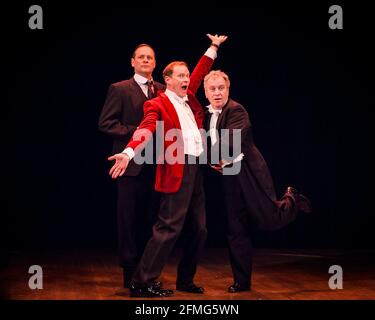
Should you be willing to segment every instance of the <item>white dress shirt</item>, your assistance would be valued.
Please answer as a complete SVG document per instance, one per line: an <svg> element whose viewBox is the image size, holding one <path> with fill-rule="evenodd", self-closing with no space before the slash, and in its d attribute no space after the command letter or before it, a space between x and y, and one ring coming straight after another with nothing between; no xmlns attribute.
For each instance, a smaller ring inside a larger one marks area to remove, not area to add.
<svg viewBox="0 0 375 320"><path fill-rule="evenodd" d="M142 90L146 97L148 97L148 86L147 82L149 79L138 74L134 74L134 78L135 80ZM152 81L152 78L151 79Z"/></svg>
<svg viewBox="0 0 375 320"><path fill-rule="evenodd" d="M207 106L207 107L212 115L211 116L209 130L209 134L211 138L211 144L214 145L217 141L217 128L216 130L217 122L218 118L222 111L222 109L214 109L211 105Z"/></svg>
<svg viewBox="0 0 375 320"><path fill-rule="evenodd" d="M214 108L210 105L207 106L209 112L213 115L211 115L209 130L209 134L211 139L211 146L213 146L218 140L217 134L219 133L217 129L217 124L218 118L222 111L222 109L216 109ZM241 153L231 162L223 163L222 166L223 167L232 163L235 163L242 160L245 154Z"/></svg>
<svg viewBox="0 0 375 320"><path fill-rule="evenodd" d="M187 102L188 101L187 96L182 98L180 97L174 92L168 89L166 89L165 93L173 105L177 113L181 127L182 134L184 145L184 154L194 155L198 157L203 151L203 146L202 137L197 125L194 115L190 107Z"/></svg>

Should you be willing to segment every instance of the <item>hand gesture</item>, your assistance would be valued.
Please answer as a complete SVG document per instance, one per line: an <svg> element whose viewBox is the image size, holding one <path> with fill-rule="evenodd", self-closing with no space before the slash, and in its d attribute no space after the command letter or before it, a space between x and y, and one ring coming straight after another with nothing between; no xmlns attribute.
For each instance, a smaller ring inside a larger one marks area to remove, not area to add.
<svg viewBox="0 0 375 320"><path fill-rule="evenodd" d="M109 172L109 176L110 174L114 180L115 179L119 176L122 176L125 172L130 160L128 155L127 155L123 153L118 153L108 158L109 161L115 160L115 163L111 168Z"/></svg>
<svg viewBox="0 0 375 320"><path fill-rule="evenodd" d="M218 46L219 46L224 42L225 42L228 37L223 35L220 35L220 36L216 34L215 35L207 34L207 35L212 42L214 44Z"/></svg>

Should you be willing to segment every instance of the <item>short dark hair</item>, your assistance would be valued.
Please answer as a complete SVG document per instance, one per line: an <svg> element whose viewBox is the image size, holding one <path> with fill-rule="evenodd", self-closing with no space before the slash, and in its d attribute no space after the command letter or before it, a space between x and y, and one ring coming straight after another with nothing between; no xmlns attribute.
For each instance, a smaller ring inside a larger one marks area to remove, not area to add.
<svg viewBox="0 0 375 320"><path fill-rule="evenodd" d="M149 45L145 43L143 43L138 45L137 45L134 50L132 56L132 58L135 58L135 56L137 49L141 48L142 47L149 47L153 52L155 57L155 50Z"/></svg>
<svg viewBox="0 0 375 320"><path fill-rule="evenodd" d="M168 64L163 71L163 78L165 79L166 76L170 76L169 77L173 74L173 70L175 66L180 65L186 66L188 69L188 65L183 61L175 61Z"/></svg>

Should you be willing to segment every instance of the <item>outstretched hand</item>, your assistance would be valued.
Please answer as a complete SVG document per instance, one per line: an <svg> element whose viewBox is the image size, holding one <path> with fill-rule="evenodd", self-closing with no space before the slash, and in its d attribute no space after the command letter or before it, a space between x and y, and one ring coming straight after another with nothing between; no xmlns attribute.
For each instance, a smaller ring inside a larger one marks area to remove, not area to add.
<svg viewBox="0 0 375 320"><path fill-rule="evenodd" d="M115 160L115 163L111 168L109 172L109 176L110 174L114 180L115 179L119 176L122 176L125 172L130 160L128 155L127 155L123 153L119 153L107 158L110 161Z"/></svg>
<svg viewBox="0 0 375 320"><path fill-rule="evenodd" d="M223 35L219 35L215 34L216 35L207 34L207 35L212 42L212 43L218 45L216 46L220 46L223 42L225 42L228 37L228 36Z"/></svg>

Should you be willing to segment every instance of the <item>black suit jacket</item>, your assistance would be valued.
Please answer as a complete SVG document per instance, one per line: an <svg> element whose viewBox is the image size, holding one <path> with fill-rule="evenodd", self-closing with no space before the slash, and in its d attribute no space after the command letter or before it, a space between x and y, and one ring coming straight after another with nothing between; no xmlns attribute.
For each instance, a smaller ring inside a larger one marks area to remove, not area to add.
<svg viewBox="0 0 375 320"><path fill-rule="evenodd" d="M241 129L241 151L244 155L241 165L241 170L239 175L242 175L241 180L245 182L240 184L244 190L244 193L247 194L248 184L256 185L259 190L259 194L262 194L273 201L276 201L276 196L271 175L270 174L267 164L262 155L254 144L250 121L248 113L242 105L231 99L229 99L227 103L223 108L221 113L218 118L216 128L219 134L218 141L215 145L221 149L221 145L222 143L228 147L232 156L233 144L233 129ZM220 134L220 129L229 129L229 139L225 139L222 141ZM209 130L209 126L211 117L211 113L206 110L205 125L206 130ZM220 159L223 159L221 150L219 150ZM208 150L208 159L210 159L210 150ZM210 148L210 143L207 144Z"/></svg>
<svg viewBox="0 0 375 320"><path fill-rule="evenodd" d="M115 83L110 85L104 106L103 107L99 120L99 130L114 138L113 153L117 153L122 152L132 136L137 127L143 118L143 105L147 98L140 87L136 82L134 78ZM132 159L125 173L128 176L135 176L140 173L142 166L136 164ZM166 87L162 84L154 81L155 91L155 96L158 91L164 91Z"/></svg>

